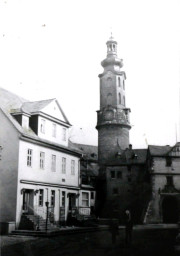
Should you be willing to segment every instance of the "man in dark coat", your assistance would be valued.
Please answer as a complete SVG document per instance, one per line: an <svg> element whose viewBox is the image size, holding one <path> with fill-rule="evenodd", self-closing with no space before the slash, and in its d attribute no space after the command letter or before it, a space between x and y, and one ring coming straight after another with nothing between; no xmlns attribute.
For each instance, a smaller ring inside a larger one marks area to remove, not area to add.
<svg viewBox="0 0 180 256"><path fill-rule="evenodd" d="M125 213L125 241L126 245L130 245L132 241L132 235L133 223L131 214L129 210L126 210Z"/></svg>

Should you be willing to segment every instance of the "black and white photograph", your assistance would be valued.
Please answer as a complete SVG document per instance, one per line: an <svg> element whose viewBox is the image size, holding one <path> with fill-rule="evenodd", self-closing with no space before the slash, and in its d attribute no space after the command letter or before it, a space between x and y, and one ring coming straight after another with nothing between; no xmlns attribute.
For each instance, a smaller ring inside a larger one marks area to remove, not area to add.
<svg viewBox="0 0 180 256"><path fill-rule="evenodd" d="M180 256L180 0L66 0L0 0L0 255L5 256L135 256Z"/></svg>

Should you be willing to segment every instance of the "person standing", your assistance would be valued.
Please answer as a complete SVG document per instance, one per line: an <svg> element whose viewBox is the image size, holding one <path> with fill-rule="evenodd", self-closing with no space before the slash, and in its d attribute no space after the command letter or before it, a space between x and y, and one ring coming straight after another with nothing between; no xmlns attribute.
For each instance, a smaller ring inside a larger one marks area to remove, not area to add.
<svg viewBox="0 0 180 256"><path fill-rule="evenodd" d="M129 210L126 210L125 213L125 241L126 245L131 245L132 241L132 235L133 223L131 214Z"/></svg>

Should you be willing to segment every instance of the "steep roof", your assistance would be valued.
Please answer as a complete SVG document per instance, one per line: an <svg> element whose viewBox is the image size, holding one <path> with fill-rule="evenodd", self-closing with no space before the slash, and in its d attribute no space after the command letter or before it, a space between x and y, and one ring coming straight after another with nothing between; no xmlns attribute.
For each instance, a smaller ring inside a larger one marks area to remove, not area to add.
<svg viewBox="0 0 180 256"><path fill-rule="evenodd" d="M23 103L21 108L23 111L31 113L35 112L39 112L40 111L54 100L56 99L47 99L49 100L45 100L30 102L25 102Z"/></svg>
<svg viewBox="0 0 180 256"><path fill-rule="evenodd" d="M81 154L81 152L80 151L70 147L66 147L57 143L51 142L45 139L43 139L36 135L34 131L29 127L29 129L23 128L11 114L13 111L18 109L21 110L22 105L27 106L26 112L30 112L31 110L40 109L46 106L54 100L55 99L46 100L42 101L38 101L33 104L35 102L29 102L15 94L8 91L2 88L0 88L0 110L4 115L12 124L15 128L22 136L23 137L27 137L30 139L35 140L39 142L45 143L53 146L61 148L70 152L72 151Z"/></svg>
<svg viewBox="0 0 180 256"><path fill-rule="evenodd" d="M11 92L4 89L5 88L0 87L0 105L1 107L6 109L10 111L12 109L20 108L24 102L27 102L27 100Z"/></svg>
<svg viewBox="0 0 180 256"><path fill-rule="evenodd" d="M149 151L152 156L163 156L167 155L169 151L170 151L172 147L168 146L170 145L162 146L149 145Z"/></svg>

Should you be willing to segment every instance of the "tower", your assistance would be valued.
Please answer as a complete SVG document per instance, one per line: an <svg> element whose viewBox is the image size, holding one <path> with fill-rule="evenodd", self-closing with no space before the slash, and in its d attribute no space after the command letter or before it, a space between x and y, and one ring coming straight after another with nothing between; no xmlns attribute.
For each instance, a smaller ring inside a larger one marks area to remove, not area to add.
<svg viewBox="0 0 180 256"><path fill-rule="evenodd" d="M99 75L100 81L100 109L97 113L97 125L96 127L98 131L98 156L100 164L106 164L116 156L116 154L120 154L122 150L126 149L129 145L129 131L131 127L129 120L129 115L130 109L126 107L125 85L125 81L126 77L125 72L121 70L123 63L122 59L119 59L117 55L117 42L111 36L107 42L107 57L100 63L104 69L103 73Z"/></svg>

